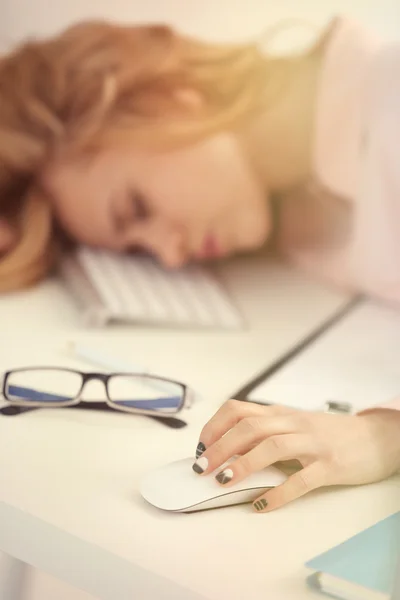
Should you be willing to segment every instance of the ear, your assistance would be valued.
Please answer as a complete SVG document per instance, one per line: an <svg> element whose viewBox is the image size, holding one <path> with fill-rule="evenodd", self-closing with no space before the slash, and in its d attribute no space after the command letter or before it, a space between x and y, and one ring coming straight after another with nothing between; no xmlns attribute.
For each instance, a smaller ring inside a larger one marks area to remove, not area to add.
<svg viewBox="0 0 400 600"><path fill-rule="evenodd" d="M5 219L0 216L0 253L4 253L10 250L16 242L17 238L17 233L11 224Z"/></svg>

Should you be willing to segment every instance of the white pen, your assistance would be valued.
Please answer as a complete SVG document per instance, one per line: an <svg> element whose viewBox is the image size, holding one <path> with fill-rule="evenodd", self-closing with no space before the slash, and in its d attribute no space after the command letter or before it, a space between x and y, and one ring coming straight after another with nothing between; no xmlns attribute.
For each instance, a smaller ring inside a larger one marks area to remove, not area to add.
<svg viewBox="0 0 400 600"><path fill-rule="evenodd" d="M347 402L331 400L332 401L326 401L323 405L312 410L312 412L320 412L336 414L353 414L353 408L351 404ZM284 406L291 409L296 410L302 410L309 411L309 408L306 409L304 408L277 403L269 402L248 398L244 400L246 401L265 406Z"/></svg>
<svg viewBox="0 0 400 600"><path fill-rule="evenodd" d="M124 373L124 372L140 375L153 375L143 366L129 363L97 350L88 346L73 342L69 342L68 345L69 353L75 357L96 366L101 367L109 371ZM155 378L151 383L151 387L159 391L171 393L171 384L167 382L159 381ZM196 399L200 398L196 394Z"/></svg>
<svg viewBox="0 0 400 600"><path fill-rule="evenodd" d="M126 372L138 374L148 374L148 370L143 366L124 361L90 347L74 342L69 342L68 347L69 351L76 357L94 365L101 367L110 371L121 372Z"/></svg>

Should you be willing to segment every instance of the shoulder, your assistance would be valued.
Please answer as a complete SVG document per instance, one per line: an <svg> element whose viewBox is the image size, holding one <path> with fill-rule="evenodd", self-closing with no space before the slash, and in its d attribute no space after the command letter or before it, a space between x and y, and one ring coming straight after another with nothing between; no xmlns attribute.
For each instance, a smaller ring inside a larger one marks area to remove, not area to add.
<svg viewBox="0 0 400 600"><path fill-rule="evenodd" d="M382 44L378 37L358 23L346 18L336 18L323 34L314 51L323 51L316 104L314 143L314 171L316 176L330 191L339 196L353 200L357 192L360 170L360 145L364 136L365 112L371 94L370 83L370 75L374 67L376 57L380 52Z"/></svg>
<svg viewBox="0 0 400 600"><path fill-rule="evenodd" d="M396 125L400 125L400 42L387 45L376 55L371 69L370 78L370 86L371 92L368 115L372 123L377 122L383 127L387 124Z"/></svg>

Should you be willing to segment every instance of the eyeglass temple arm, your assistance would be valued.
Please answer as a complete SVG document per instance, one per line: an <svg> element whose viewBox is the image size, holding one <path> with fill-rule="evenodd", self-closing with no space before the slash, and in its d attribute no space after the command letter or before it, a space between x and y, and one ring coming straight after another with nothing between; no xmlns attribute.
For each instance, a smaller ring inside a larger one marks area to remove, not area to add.
<svg viewBox="0 0 400 600"><path fill-rule="evenodd" d="M0 414L4 416L17 416L24 413L39 410L44 407L32 407L9 405L8 406L0 408ZM187 426L186 422L175 417L158 416L146 415L147 417L157 421L173 429L180 429ZM88 403L83 403L70 407L63 407L68 408L87 410L92 410L109 411L115 413L115 410L105 403L103 402L92 402Z"/></svg>

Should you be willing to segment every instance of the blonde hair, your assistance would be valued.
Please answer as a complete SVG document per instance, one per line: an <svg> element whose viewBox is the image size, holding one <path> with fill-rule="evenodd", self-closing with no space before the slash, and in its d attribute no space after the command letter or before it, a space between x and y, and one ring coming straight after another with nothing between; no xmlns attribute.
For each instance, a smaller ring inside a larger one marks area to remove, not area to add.
<svg viewBox="0 0 400 600"><path fill-rule="evenodd" d="M92 22L74 26L55 38L25 43L10 54L0 59L0 216L4 214L18 230L18 240L15 246L0 259L0 292L30 285L45 276L56 260L58 238L55 234L50 202L40 188L39 176L51 158L60 151L71 152L94 152L111 144L133 142L155 148L187 143L227 128L235 128L271 102L281 90L289 69L296 64L296 59L266 58L256 44L228 45L213 45L186 38L163 26L126 27L100 22ZM202 98L197 106L195 98Z"/></svg>

